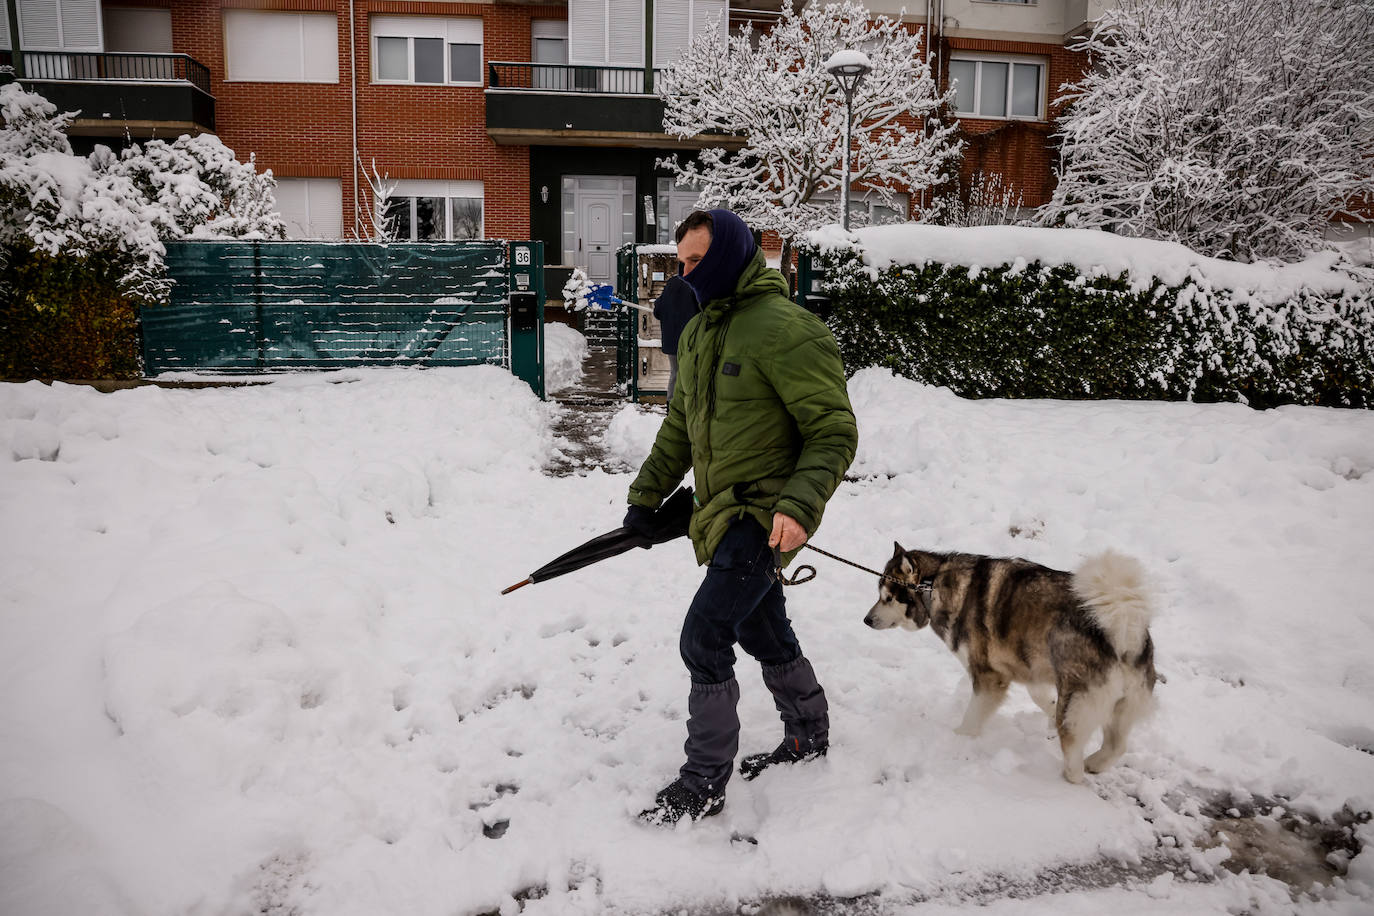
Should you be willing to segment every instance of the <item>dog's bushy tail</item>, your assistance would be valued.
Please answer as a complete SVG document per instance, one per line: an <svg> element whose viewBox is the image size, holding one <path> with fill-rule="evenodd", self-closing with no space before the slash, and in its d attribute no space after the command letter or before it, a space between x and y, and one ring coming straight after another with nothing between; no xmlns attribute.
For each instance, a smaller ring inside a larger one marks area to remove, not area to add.
<svg viewBox="0 0 1374 916"><path fill-rule="evenodd" d="M1144 569L1137 559L1114 551L1107 551L1086 559L1073 574L1072 586L1076 595L1089 609L1119 655L1140 652L1153 614L1153 609Z"/></svg>

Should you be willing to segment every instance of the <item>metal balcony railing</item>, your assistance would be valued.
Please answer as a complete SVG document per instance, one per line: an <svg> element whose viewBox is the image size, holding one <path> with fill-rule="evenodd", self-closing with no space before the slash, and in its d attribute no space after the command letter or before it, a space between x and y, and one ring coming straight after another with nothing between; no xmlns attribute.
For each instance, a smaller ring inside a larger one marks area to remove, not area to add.
<svg viewBox="0 0 1374 916"><path fill-rule="evenodd" d="M55 52L23 50L22 55L23 79L70 81L146 81L187 82L209 95L211 91L210 69L189 56L182 54ZM0 51L0 63L11 64L13 55L8 51Z"/></svg>
<svg viewBox="0 0 1374 916"><path fill-rule="evenodd" d="M489 62L488 87L494 89L511 89L544 92L600 93L611 94L654 94L654 76L661 71L651 71L646 85L646 72L645 68L520 62Z"/></svg>

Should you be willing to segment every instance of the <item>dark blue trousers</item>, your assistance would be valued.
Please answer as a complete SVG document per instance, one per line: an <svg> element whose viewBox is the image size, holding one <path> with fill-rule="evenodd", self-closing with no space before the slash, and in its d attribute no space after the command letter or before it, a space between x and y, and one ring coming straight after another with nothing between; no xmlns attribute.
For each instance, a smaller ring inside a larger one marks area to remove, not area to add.
<svg viewBox="0 0 1374 916"><path fill-rule="evenodd" d="M712 559L703 582L690 605L680 636L680 652L693 680L688 702L687 738L684 748L687 759L679 774L695 792L712 795L722 793L732 773L734 759L738 751L740 725L736 709L740 691L734 672L736 643L763 665L765 682L774 693L785 720L813 719L813 730L824 728L824 696L807 663L785 612L783 588L774 571L768 532L749 516L732 523ZM798 709L793 695L812 697L804 709ZM796 679L800 687L787 682Z"/></svg>
<svg viewBox="0 0 1374 916"><path fill-rule="evenodd" d="M783 587L774 573L772 551L767 542L770 533L750 516L733 521L714 555L704 579L689 608L680 636L680 651L694 684L719 684L734 678L735 643L765 666L780 666L797 658L802 652L786 613Z"/></svg>

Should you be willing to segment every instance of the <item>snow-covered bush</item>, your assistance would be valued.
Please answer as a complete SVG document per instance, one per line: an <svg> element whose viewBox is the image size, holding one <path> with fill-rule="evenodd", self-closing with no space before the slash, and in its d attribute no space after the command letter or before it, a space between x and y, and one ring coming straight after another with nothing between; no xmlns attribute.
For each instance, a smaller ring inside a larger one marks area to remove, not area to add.
<svg viewBox="0 0 1374 916"><path fill-rule="evenodd" d="M808 235L808 250L826 271L827 317L850 371L877 365L969 397L1017 397L1242 400L1260 408L1285 403L1374 407L1374 275L1322 254L1296 265L1237 264L1204 257L1175 244L1117 237L1103 232L1015 227L949 228L911 225L868 229L850 235L828 230Z"/></svg>
<svg viewBox="0 0 1374 916"><path fill-rule="evenodd" d="M714 29L701 30L683 56L657 79L665 105L664 132L682 138L712 135L743 137L744 146L732 152L718 146L702 149L697 160L679 163L676 156L659 163L675 172L679 186L700 189L699 205L735 209L755 230L776 232L783 240L782 265L789 266L792 243L804 232L835 221L844 150L846 111L843 93L823 65L838 51L863 51L873 68L853 97L852 183L894 206L897 192L915 192L947 181L960 153L955 124L940 115L953 99L953 90L941 95L921 49L921 31L907 29L899 20L873 14L852 0L807 6L799 13L784 3L777 23L753 45L748 31L741 31L722 46Z"/></svg>
<svg viewBox="0 0 1374 916"><path fill-rule="evenodd" d="M4 300L0 373L13 376L97 377L137 373L136 307L165 301L169 283L163 261L164 241L186 238L283 238L285 226L276 210L271 172L259 173L253 161L241 164L217 138L207 135L133 145L118 155L100 146L88 157L75 156L64 132L74 114L61 114L44 98L13 82L0 88L0 293Z"/></svg>
<svg viewBox="0 0 1374 916"><path fill-rule="evenodd" d="M1326 0L1317 4L1285 0L1122 0L1108 5L1096 27L1075 48L1089 52L1092 68L1065 96L1070 106L1058 122L1061 168L1053 198L1038 215L1042 224L1107 229L1124 234L1175 241L1204 253L1247 261L1267 257L1294 259L1326 246L1324 233L1330 219L1354 217L1374 196L1374 6L1367 0Z"/></svg>

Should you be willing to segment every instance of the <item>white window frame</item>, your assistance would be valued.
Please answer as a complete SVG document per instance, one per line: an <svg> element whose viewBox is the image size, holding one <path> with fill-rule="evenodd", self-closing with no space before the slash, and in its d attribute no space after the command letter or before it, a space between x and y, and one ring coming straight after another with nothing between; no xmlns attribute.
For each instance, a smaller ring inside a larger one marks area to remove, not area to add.
<svg viewBox="0 0 1374 916"><path fill-rule="evenodd" d="M226 8L222 12L225 53L225 82L288 83L335 84L339 83L338 50L338 16L333 13ZM230 32L241 32L240 27L230 27L233 20L262 23L269 16L284 24L294 18L299 46L299 70L294 76L260 75L237 60L230 46ZM309 76L312 67L318 68L319 61L314 58L307 43L306 27L307 17L320 26L327 21L333 26L333 41L321 75Z"/></svg>
<svg viewBox="0 0 1374 916"><path fill-rule="evenodd" d="M898 207L890 207L876 190L857 188L850 191L849 206L851 219L860 214L864 214L862 226L885 225L908 222L910 218L911 194L905 191L893 191L893 198ZM828 205L833 211L838 212L838 191L827 191L814 194L811 203ZM874 223L874 211L878 206L898 213L899 218L890 222Z"/></svg>
<svg viewBox="0 0 1374 916"><path fill-rule="evenodd" d="M486 208L484 194L484 185L482 181L454 181L404 180L391 181L386 202L379 199L375 202L378 208L398 199L406 198L410 200L410 227L413 234L417 221L417 198L442 198L446 201L443 208L444 230L442 240L448 241L453 240L452 211L452 201L458 199L479 201L481 205L481 217L478 234L474 238L480 239L485 238L485 224ZM430 241L430 239L400 238L398 241Z"/></svg>
<svg viewBox="0 0 1374 916"><path fill-rule="evenodd" d="M531 61L536 62L535 49L539 40L555 40L563 42L564 54L563 64L567 64L569 59L569 32L567 20L533 19L531 23Z"/></svg>
<svg viewBox="0 0 1374 916"><path fill-rule="evenodd" d="M406 85L480 87L484 86L484 31L482 17L423 17L372 15L369 22L372 83L384 85ZM443 63L445 79L441 82L420 82L415 79L415 39L441 39L444 43ZM407 39L407 79L383 79L378 72L379 55L378 50L380 38ZM451 45L476 45L478 53L478 80L454 80L452 72Z"/></svg>
<svg viewBox="0 0 1374 916"><path fill-rule="evenodd" d="M973 92L974 111L956 110L956 117L997 120L1046 121L1048 60L1035 56L975 53L958 51L950 55L950 66L959 61L976 63ZM983 63L1008 63L1006 94L1007 113L999 115L986 114L977 110L981 103ZM1037 89L1037 113L1033 116L1011 114L1015 68L1016 64L1037 66L1040 72ZM951 86L956 79L951 75L949 79Z"/></svg>

